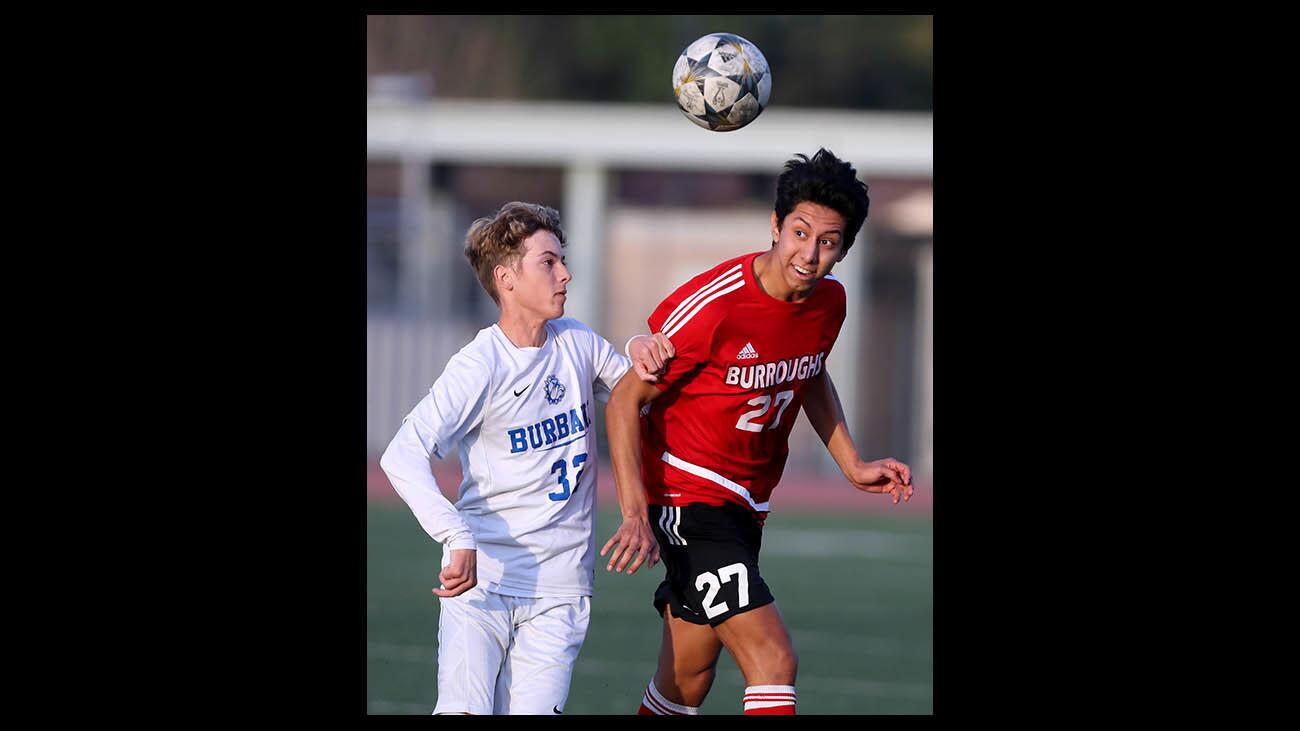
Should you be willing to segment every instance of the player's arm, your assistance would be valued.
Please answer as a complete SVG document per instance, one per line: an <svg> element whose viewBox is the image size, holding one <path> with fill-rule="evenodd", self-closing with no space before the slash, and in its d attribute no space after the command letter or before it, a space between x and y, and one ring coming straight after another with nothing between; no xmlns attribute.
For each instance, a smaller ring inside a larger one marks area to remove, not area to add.
<svg viewBox="0 0 1300 731"><path fill-rule="evenodd" d="M440 597L455 597L476 585L476 544L473 534L454 506L443 495L431 470L430 459L432 455L443 457L479 420L489 380L485 366L454 356L446 370L427 394L404 419L401 426L381 457L380 464L399 495L407 504L426 533L450 553L449 564L438 573L441 587L432 591Z"/></svg>
<svg viewBox="0 0 1300 731"><path fill-rule="evenodd" d="M476 543L470 530L455 508L443 495L430 468L430 455L434 450L429 443L430 430L421 426L415 419L407 417L381 457L380 464L399 495L408 505L424 530L450 554L449 564L439 572L440 587L432 590L435 595L447 598L459 595L476 586ZM423 402L415 410L428 410Z"/></svg>
<svg viewBox="0 0 1300 731"><path fill-rule="evenodd" d="M866 492L892 494L894 503L910 500L913 491L910 469L905 463L889 458L867 462L862 459L849 433L840 401L829 372L824 371L809 381L804 392L803 409L812 425L847 478L855 488Z"/></svg>
<svg viewBox="0 0 1300 731"><path fill-rule="evenodd" d="M646 560L651 568L659 561L659 546L648 523L647 504L641 473L640 438L640 409L663 393L655 385L633 378L622 378L613 390L606 406L606 428L620 511L624 519L616 533L605 544L600 553L602 558L613 548L606 571L616 568L620 572L632 561L627 573L631 576Z"/></svg>
<svg viewBox="0 0 1300 731"><path fill-rule="evenodd" d="M655 383L666 372L668 363L675 355L675 350L669 339L662 333L656 333L652 335L640 334L632 336L625 345L625 353L632 363L632 367L637 376L646 382Z"/></svg>
<svg viewBox="0 0 1300 731"><path fill-rule="evenodd" d="M711 333L706 317L700 317L691 328L675 330L677 342L670 342L662 332L667 321L680 311L680 305L707 281L707 275L701 275L681 287L658 305L647 321L658 360L653 371L646 364L642 380L624 378L613 388L606 406L606 431L623 523L602 549L600 555L604 556L615 546L606 570L616 567L620 570L636 555L628 574L634 573L645 559L653 566L659 561L659 546L649 525L644 485L641 478L640 421L641 409L678 381L688 378L707 358ZM631 360L636 360L631 351L635 338L625 346Z"/></svg>
<svg viewBox="0 0 1300 731"><path fill-rule="evenodd" d="M591 335L594 345L593 361L596 371L596 380L593 384L593 395L602 403L606 403L614 387L627 371L631 371L644 382L655 383L667 372L669 363L676 355L673 345L661 332L651 335L640 334L632 336L625 345L625 356L616 352L612 345L593 331Z"/></svg>

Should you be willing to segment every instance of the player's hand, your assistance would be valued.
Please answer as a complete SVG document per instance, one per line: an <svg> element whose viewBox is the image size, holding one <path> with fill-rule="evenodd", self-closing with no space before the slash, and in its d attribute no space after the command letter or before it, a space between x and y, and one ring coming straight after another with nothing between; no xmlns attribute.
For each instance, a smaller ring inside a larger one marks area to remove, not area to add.
<svg viewBox="0 0 1300 731"><path fill-rule="evenodd" d="M847 475L856 489L871 493L888 493L892 495L894 504L898 504L900 500L909 501L913 493L913 488L910 469L906 464L893 458L887 458L870 462L859 462Z"/></svg>
<svg viewBox="0 0 1300 731"><path fill-rule="evenodd" d="M648 560L648 567L653 567L659 562L659 546L648 523L648 517L626 518L621 526L600 551L600 556L604 557L612 547L617 546L607 563L607 571L614 570L621 573L626 567L628 576L634 574L642 564ZM635 554L635 560L628 566Z"/></svg>
<svg viewBox="0 0 1300 731"><path fill-rule="evenodd" d="M475 549L459 549L451 551L451 558L449 564L439 572L440 587L432 590L433 594L443 598L449 598L457 596L471 589L477 584L476 563L477 553Z"/></svg>
<svg viewBox="0 0 1300 731"><path fill-rule="evenodd" d="M652 335L637 335L630 341L628 350L636 375L644 381L650 383L658 382L658 377L667 372L667 364L675 355L675 350L667 337L661 333L656 333Z"/></svg>

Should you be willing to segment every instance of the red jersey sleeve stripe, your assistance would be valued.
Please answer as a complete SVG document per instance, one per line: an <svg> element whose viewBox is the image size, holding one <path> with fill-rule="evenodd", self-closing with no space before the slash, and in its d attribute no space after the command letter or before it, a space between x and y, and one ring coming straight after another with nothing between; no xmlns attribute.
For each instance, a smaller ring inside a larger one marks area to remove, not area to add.
<svg viewBox="0 0 1300 731"><path fill-rule="evenodd" d="M745 285L743 277L737 274L738 279L732 284L715 292L704 299L670 329L663 331L664 335L670 338L676 333L702 309L712 301L724 295L741 288Z"/></svg>
<svg viewBox="0 0 1300 731"><path fill-rule="evenodd" d="M737 264L698 290L678 305L665 321L660 331L665 331L674 324L675 320L683 314L701 298L706 296L711 292L731 281L735 276L739 276L743 279L741 272L741 265Z"/></svg>

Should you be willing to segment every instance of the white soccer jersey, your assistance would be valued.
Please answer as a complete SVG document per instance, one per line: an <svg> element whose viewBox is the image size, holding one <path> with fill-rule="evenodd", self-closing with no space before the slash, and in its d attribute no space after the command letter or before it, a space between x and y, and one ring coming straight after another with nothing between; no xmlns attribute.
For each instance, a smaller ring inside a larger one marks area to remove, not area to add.
<svg viewBox="0 0 1300 731"><path fill-rule="evenodd" d="M598 456L593 396L603 404L631 362L579 320L563 318L547 322L545 344L539 348L516 348L496 324L480 331L475 339L452 357L428 394L411 410L381 459L381 465L428 535L443 545L443 567L449 563L451 549L476 548L478 584L496 593L524 597L590 596L593 590L595 553L594 514ZM457 449L464 475L454 507L440 494L429 467L430 454L443 458Z"/></svg>

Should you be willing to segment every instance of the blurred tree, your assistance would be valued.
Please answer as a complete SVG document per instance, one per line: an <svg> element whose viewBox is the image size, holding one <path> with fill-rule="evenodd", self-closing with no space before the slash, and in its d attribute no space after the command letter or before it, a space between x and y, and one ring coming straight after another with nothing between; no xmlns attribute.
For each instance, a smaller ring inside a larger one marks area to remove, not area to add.
<svg viewBox="0 0 1300 731"><path fill-rule="evenodd" d="M615 15L593 16L371 16L367 23L367 69L369 74L413 74L431 77L435 95L451 98L505 98L658 103L671 98L669 79L676 57L691 41L710 32L729 31L749 39L760 48L773 68L773 104L810 107L927 110L932 108L933 17L920 15L763 16Z"/></svg>

